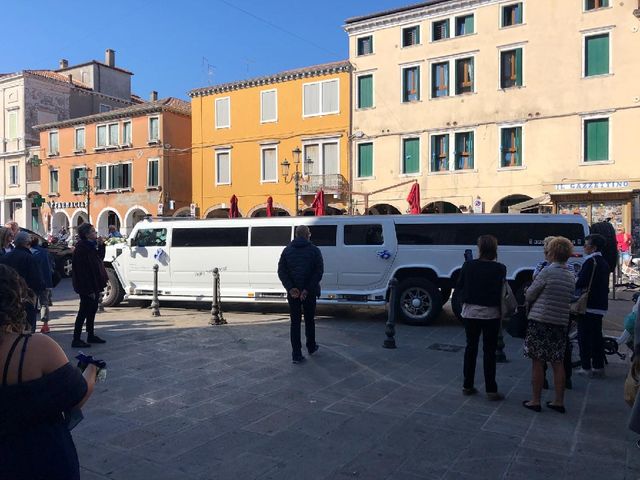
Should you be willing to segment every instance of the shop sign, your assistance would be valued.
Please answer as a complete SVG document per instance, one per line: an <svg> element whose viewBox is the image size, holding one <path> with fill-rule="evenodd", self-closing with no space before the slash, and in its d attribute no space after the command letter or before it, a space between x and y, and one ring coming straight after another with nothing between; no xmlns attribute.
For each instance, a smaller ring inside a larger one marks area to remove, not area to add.
<svg viewBox="0 0 640 480"><path fill-rule="evenodd" d="M586 182L563 184L556 184L555 189L559 191L586 190L609 189L614 189L629 188L629 181L606 181L604 182Z"/></svg>
<svg viewBox="0 0 640 480"><path fill-rule="evenodd" d="M47 202L49 206L52 210L56 210L68 208L86 208L87 201L78 201L74 202Z"/></svg>
<svg viewBox="0 0 640 480"><path fill-rule="evenodd" d="M484 213L484 204L483 200L479 197L478 197L474 200L473 205L473 212L476 213Z"/></svg>

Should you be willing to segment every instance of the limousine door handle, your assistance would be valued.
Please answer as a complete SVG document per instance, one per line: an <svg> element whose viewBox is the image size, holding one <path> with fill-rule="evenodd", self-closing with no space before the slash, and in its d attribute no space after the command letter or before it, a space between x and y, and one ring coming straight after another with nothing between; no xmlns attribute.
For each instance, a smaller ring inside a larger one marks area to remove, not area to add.
<svg viewBox="0 0 640 480"><path fill-rule="evenodd" d="M392 254L390 251L386 250L381 250L377 252L376 252L378 257L382 259L386 260L391 258Z"/></svg>

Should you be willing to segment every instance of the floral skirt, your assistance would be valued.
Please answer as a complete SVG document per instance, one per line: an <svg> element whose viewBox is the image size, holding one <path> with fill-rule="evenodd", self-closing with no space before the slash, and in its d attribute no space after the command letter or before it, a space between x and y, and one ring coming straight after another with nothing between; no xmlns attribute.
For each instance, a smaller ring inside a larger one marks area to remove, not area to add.
<svg viewBox="0 0 640 480"><path fill-rule="evenodd" d="M546 323L529 320L527 330L524 342L524 355L530 358L547 362L559 362L563 361L567 342L567 326Z"/></svg>

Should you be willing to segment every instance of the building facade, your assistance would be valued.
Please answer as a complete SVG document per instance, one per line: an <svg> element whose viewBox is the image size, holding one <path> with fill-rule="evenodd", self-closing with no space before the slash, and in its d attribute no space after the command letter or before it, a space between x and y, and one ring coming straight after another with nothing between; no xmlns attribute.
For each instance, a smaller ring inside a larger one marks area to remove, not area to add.
<svg viewBox="0 0 640 480"><path fill-rule="evenodd" d="M70 68L66 60L60 60L60 70L26 70L9 74L0 75L0 225L13 219L22 226L43 233L44 229L40 203L41 194L40 175L40 157L36 155L39 142L39 133L32 128L38 124L56 121L128 106L137 100L130 93L130 73L115 66L115 52L107 49L107 59L111 65L93 61L86 64L112 72L111 78L103 72L103 77L110 79L100 84Z"/></svg>
<svg viewBox="0 0 640 480"><path fill-rule="evenodd" d="M323 188L329 213L344 212L348 207L349 192L350 66L349 62L337 62L284 72L270 76L197 89L190 91L193 116L193 192L194 214L201 218L227 217L230 206L230 197L237 196L240 216L265 216L268 197L272 198L275 215L295 215L296 209L303 213L308 213L316 192ZM304 174L298 183L300 198L296 206L295 181L290 182L296 167L296 159L299 173ZM290 165L289 177L283 178L282 163L286 160Z"/></svg>
<svg viewBox="0 0 640 480"><path fill-rule="evenodd" d="M55 234L65 228L68 232L87 220L95 225L100 235L107 235L109 226L113 225L123 234L128 234L136 223L146 215L165 216L188 214L191 197L191 120L189 103L173 98L157 99L147 102L94 115L45 124L37 127L40 132L41 181L43 194L47 200L44 210L44 223L48 232Z"/></svg>
<svg viewBox="0 0 640 480"><path fill-rule="evenodd" d="M616 225L639 229L637 196L640 186L634 144L640 113L640 64L637 60L640 22L637 2L614 2L610 0L432 0L415 5L347 20L345 27L349 37L350 60L353 66L353 190L370 193L413 179L420 183L424 213L534 211L581 213L593 222L611 217ZM370 212L405 212L408 187L402 186L368 196Z"/></svg>

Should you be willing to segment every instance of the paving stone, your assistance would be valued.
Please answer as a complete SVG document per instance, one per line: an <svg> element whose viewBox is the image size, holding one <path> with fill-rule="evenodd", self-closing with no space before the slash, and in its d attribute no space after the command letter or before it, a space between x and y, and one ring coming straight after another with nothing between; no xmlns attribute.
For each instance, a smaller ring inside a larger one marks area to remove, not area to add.
<svg viewBox="0 0 640 480"><path fill-rule="evenodd" d="M243 429L249 431L265 435L275 435L297 423L308 416L306 414L286 409L282 409L273 413L254 422L244 426Z"/></svg>

